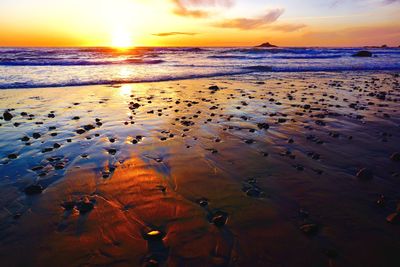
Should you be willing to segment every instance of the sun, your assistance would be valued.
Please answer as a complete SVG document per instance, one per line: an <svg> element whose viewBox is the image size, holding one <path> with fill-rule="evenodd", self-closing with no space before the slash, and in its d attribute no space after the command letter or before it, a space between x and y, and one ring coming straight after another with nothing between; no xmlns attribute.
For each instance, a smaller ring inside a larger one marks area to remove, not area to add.
<svg viewBox="0 0 400 267"><path fill-rule="evenodd" d="M111 45L112 47L120 49L124 49L129 48L133 46L133 42L131 34L127 31L121 28L117 28L119 29L115 29L112 34Z"/></svg>

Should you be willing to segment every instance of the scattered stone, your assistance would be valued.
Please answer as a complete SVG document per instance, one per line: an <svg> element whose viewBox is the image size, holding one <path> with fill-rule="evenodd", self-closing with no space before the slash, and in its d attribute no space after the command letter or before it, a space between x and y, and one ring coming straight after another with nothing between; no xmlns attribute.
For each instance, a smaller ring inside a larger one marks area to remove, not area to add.
<svg viewBox="0 0 400 267"><path fill-rule="evenodd" d="M265 123L257 123L257 127L260 129L266 129L264 130L269 129L269 124Z"/></svg>
<svg viewBox="0 0 400 267"><path fill-rule="evenodd" d="M316 224L311 223L309 224L305 224L300 227L300 230L305 234L311 236L309 235L313 235L317 233L319 229L318 225Z"/></svg>
<svg viewBox="0 0 400 267"><path fill-rule="evenodd" d="M399 152L395 152L391 155L390 159L393 161L400 162L400 154Z"/></svg>
<svg viewBox="0 0 400 267"><path fill-rule="evenodd" d="M10 159L15 159L19 156L18 155L13 153L14 154L9 154L7 157Z"/></svg>
<svg viewBox="0 0 400 267"><path fill-rule="evenodd" d="M377 201L376 202L377 205L382 207L385 206L386 202L385 200L386 200L384 195L381 195Z"/></svg>
<svg viewBox="0 0 400 267"><path fill-rule="evenodd" d="M90 124L86 125L83 126L84 130L89 131L96 128L94 127L96 126L94 126Z"/></svg>
<svg viewBox="0 0 400 267"><path fill-rule="evenodd" d="M24 189L25 194L29 195L33 195L42 193L43 189L43 187L39 184L34 184L29 186Z"/></svg>
<svg viewBox="0 0 400 267"><path fill-rule="evenodd" d="M356 177L363 180L368 180L372 179L374 175L373 174L372 170L365 168L360 169L357 173L356 176Z"/></svg>
<svg viewBox="0 0 400 267"><path fill-rule="evenodd" d="M64 209L68 211L73 209L77 204L75 201L66 201L61 204L61 205Z"/></svg>
<svg viewBox="0 0 400 267"><path fill-rule="evenodd" d="M202 198L197 201L198 203L201 207L205 207L208 206L208 199L204 198Z"/></svg>
<svg viewBox="0 0 400 267"><path fill-rule="evenodd" d="M54 143L53 146L53 148L57 148L56 149L61 147L62 146L58 143Z"/></svg>
<svg viewBox="0 0 400 267"><path fill-rule="evenodd" d="M79 129L75 131L79 134L82 134L86 132L84 129Z"/></svg>
<svg viewBox="0 0 400 267"><path fill-rule="evenodd" d="M86 213L90 211L94 208L94 204L90 201L86 199L84 200L82 200L77 203L76 202L76 206L79 212L82 214Z"/></svg>
<svg viewBox="0 0 400 267"><path fill-rule="evenodd" d="M13 116L9 111L5 111L3 114L3 117L5 121L10 121L13 117Z"/></svg>
<svg viewBox="0 0 400 267"><path fill-rule="evenodd" d="M215 226L220 228L224 226L227 222L228 218L228 214L222 211L218 211L214 213L211 219L211 221Z"/></svg>
<svg viewBox="0 0 400 267"><path fill-rule="evenodd" d="M114 155L116 154L117 150L112 148L113 149L109 149L108 152L109 154Z"/></svg>
<svg viewBox="0 0 400 267"><path fill-rule="evenodd" d="M396 213L393 213L387 216L386 219L387 222L393 224L400 224L400 216L399 212L394 212Z"/></svg>

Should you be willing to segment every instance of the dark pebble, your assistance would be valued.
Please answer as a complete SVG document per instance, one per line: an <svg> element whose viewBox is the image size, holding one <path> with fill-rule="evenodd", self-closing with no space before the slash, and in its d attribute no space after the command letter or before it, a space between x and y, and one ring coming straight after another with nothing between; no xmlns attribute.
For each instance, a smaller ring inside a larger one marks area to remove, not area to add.
<svg viewBox="0 0 400 267"><path fill-rule="evenodd" d="M313 235L317 233L319 228L318 225L310 223L311 224L305 224L300 227L300 229L304 234L309 235Z"/></svg>
<svg viewBox="0 0 400 267"><path fill-rule="evenodd" d="M387 222L393 224L400 224L400 216L399 212L395 212L397 213L393 213L387 216L386 219Z"/></svg>
<svg viewBox="0 0 400 267"><path fill-rule="evenodd" d="M81 200L83 201L79 201L76 205L77 208L80 213L82 214L86 213L90 211L94 208L94 204L92 202L88 201Z"/></svg>
<svg viewBox="0 0 400 267"><path fill-rule="evenodd" d="M228 218L228 214L227 213L220 211L218 211L212 216L211 221L216 227L223 227L227 222Z"/></svg>
<svg viewBox="0 0 400 267"><path fill-rule="evenodd" d="M86 132L84 129L79 129L75 131L79 134L82 134Z"/></svg>
<svg viewBox="0 0 400 267"><path fill-rule="evenodd" d="M8 157L10 159L16 159L18 157L17 154L9 154Z"/></svg>
<svg viewBox="0 0 400 267"><path fill-rule="evenodd" d="M400 160L400 153L398 152L396 152L392 154L390 158L393 162L394 161L399 162Z"/></svg>
<svg viewBox="0 0 400 267"><path fill-rule="evenodd" d="M114 155L116 154L117 150L115 149L109 149L108 152L109 154Z"/></svg>
<svg viewBox="0 0 400 267"><path fill-rule="evenodd" d="M33 195L42 193L43 189L43 187L42 186L38 184L34 184L29 186L24 189L25 194L29 195Z"/></svg>
<svg viewBox="0 0 400 267"><path fill-rule="evenodd" d="M363 180L368 180L372 179L374 175L373 174L372 170L365 168L360 169L357 173L356 176L356 177Z"/></svg>
<svg viewBox="0 0 400 267"><path fill-rule="evenodd" d="M5 121L10 121L13 117L13 116L10 112L6 111L3 113L3 117Z"/></svg>
<svg viewBox="0 0 400 267"><path fill-rule="evenodd" d="M75 207L76 203L75 201L66 201L62 203L61 206L66 210L71 210Z"/></svg>

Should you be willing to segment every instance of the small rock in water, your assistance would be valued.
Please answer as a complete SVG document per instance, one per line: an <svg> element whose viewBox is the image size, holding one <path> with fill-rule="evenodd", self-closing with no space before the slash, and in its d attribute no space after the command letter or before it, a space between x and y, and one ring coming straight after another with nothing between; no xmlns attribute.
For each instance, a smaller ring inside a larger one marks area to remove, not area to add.
<svg viewBox="0 0 400 267"><path fill-rule="evenodd" d="M53 148L59 148L62 146L60 144L56 143L54 143L53 146Z"/></svg>
<svg viewBox="0 0 400 267"><path fill-rule="evenodd" d="M396 152L392 154L390 158L392 161L400 162L400 153L398 152Z"/></svg>
<svg viewBox="0 0 400 267"><path fill-rule="evenodd" d="M317 224L309 223L311 224L305 224L300 227L300 230L307 235L311 235L316 234L319 228Z"/></svg>
<svg viewBox="0 0 400 267"><path fill-rule="evenodd" d="M77 203L76 206L80 213L82 214L86 213L90 211L94 208L94 204L90 201L86 199L84 200L82 200Z"/></svg>
<svg viewBox="0 0 400 267"><path fill-rule="evenodd" d="M365 168L363 168L359 170L356 175L358 179L359 178L365 180L369 180L373 178L374 175L373 174L372 170Z"/></svg>
<svg viewBox="0 0 400 267"><path fill-rule="evenodd" d="M114 155L116 154L117 150L115 149L109 149L108 152L109 154Z"/></svg>
<svg viewBox="0 0 400 267"><path fill-rule="evenodd" d="M377 205L383 207L381 206L385 206L386 202L385 200L385 196L383 195L382 194L376 202Z"/></svg>
<svg viewBox="0 0 400 267"><path fill-rule="evenodd" d="M93 129L95 129L95 127L93 125L89 124L87 125L85 125L83 126L84 130L89 131Z"/></svg>
<svg viewBox="0 0 400 267"><path fill-rule="evenodd" d="M393 213L387 216L386 219L387 222L393 224L400 224L400 215L397 211L396 213Z"/></svg>
<svg viewBox="0 0 400 267"><path fill-rule="evenodd" d="M40 133L33 133L32 136L34 139L37 139L41 137Z"/></svg>
<svg viewBox="0 0 400 267"><path fill-rule="evenodd" d="M9 111L5 111L3 114L3 117L5 121L10 121L13 117L13 116Z"/></svg>
<svg viewBox="0 0 400 267"><path fill-rule="evenodd" d="M74 201L66 201L62 203L61 206L66 210L71 210L76 206L76 202Z"/></svg>
<svg viewBox="0 0 400 267"><path fill-rule="evenodd" d="M86 132L84 129L78 129L75 131L79 134L82 134Z"/></svg>
<svg viewBox="0 0 400 267"><path fill-rule="evenodd" d="M264 196L264 192L262 192L262 191L255 187L253 188L252 188L246 191L246 195L250 197L259 198L260 198Z"/></svg>
<svg viewBox="0 0 400 267"><path fill-rule="evenodd" d="M214 85L215 86L211 86L210 85L209 90L213 90L214 91L220 90L220 88L218 86Z"/></svg>
<svg viewBox="0 0 400 267"><path fill-rule="evenodd" d="M228 218L228 214L224 212L220 211L218 211L212 216L211 221L216 227L223 227L227 222Z"/></svg>
<svg viewBox="0 0 400 267"><path fill-rule="evenodd" d="M16 154L12 153L14 154L9 154L8 157L10 159L16 159L18 157L17 154Z"/></svg>
<svg viewBox="0 0 400 267"><path fill-rule="evenodd" d="M270 126L266 123L258 123L257 126L259 129L268 129L269 127Z"/></svg>
<svg viewBox="0 0 400 267"><path fill-rule="evenodd" d="M24 189L25 194L29 195L33 195L42 193L43 189L43 187L39 184L34 184L29 186Z"/></svg>
<svg viewBox="0 0 400 267"><path fill-rule="evenodd" d="M202 198L197 201L198 203L201 207L205 207L208 206L208 200L206 198Z"/></svg>

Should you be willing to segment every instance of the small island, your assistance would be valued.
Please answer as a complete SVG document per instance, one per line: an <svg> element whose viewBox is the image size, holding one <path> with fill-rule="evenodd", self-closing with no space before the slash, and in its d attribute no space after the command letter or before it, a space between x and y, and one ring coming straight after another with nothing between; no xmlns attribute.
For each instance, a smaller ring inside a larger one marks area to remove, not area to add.
<svg viewBox="0 0 400 267"><path fill-rule="evenodd" d="M264 48L270 48L279 47L268 42L265 43L262 43L262 44L255 47Z"/></svg>

